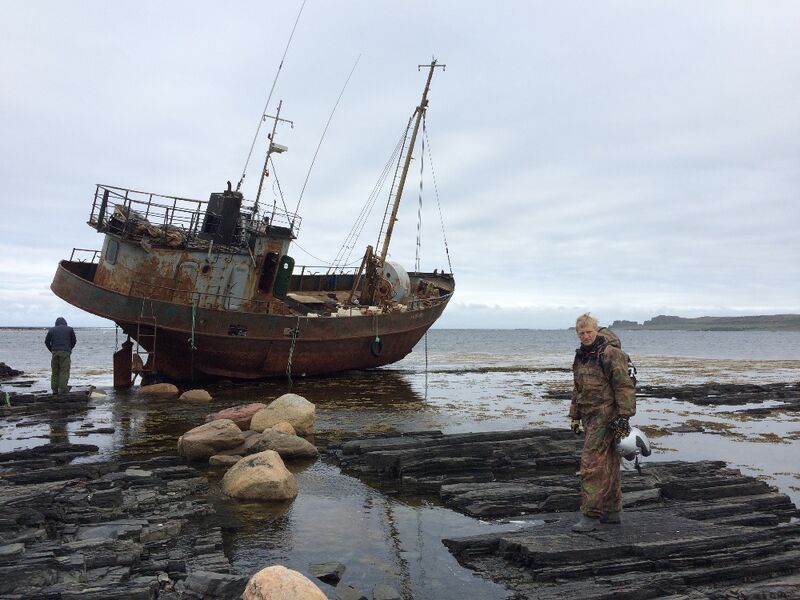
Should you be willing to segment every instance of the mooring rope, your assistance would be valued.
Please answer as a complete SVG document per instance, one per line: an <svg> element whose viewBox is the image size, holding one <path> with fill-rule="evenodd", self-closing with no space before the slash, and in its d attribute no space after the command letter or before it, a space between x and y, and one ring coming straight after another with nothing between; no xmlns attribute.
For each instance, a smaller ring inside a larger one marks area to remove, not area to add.
<svg viewBox="0 0 800 600"><path fill-rule="evenodd" d="M194 363L194 359L196 347L195 342L196 320L196 300L193 296L192 301L192 315L191 336L189 340L190 344L190 370L191 380L193 383L195 378Z"/></svg>
<svg viewBox="0 0 800 600"><path fill-rule="evenodd" d="M425 347L425 384L424 399L427 400L428 386L428 334L427 330L424 337Z"/></svg>

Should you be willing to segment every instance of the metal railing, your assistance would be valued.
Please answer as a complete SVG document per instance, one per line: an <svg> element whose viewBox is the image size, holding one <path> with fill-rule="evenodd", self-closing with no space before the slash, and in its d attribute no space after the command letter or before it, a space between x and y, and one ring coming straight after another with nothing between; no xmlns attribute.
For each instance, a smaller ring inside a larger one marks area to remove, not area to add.
<svg viewBox="0 0 800 600"><path fill-rule="evenodd" d="M109 231L120 235L134 237L140 236L143 228L151 236L160 234L165 238L171 235L180 237L178 244L195 240L201 228L209 201L174 196L170 196L111 186L97 184L88 224L100 231ZM265 232L267 226L282 227L290 230L295 237L300 229L301 217L275 208L253 214L252 207L245 203L240 210L240 233L247 231ZM242 245L247 243L246 236L240 235L237 242Z"/></svg>
<svg viewBox="0 0 800 600"><path fill-rule="evenodd" d="M77 248L73 248L70 258L70 262L76 262L95 263L99 262L100 250ZM91 256L85 258L81 258L80 255L76 258L76 253L87 253Z"/></svg>

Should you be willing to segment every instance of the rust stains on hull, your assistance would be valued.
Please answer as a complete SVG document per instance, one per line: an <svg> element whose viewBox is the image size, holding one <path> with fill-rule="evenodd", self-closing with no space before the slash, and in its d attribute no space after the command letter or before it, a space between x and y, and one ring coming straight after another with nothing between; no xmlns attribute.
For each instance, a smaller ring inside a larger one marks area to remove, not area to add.
<svg viewBox="0 0 800 600"><path fill-rule="evenodd" d="M285 376L291 352L291 372L296 375L322 375L350 369L366 369L393 363L405 357L443 311L451 296L445 296L427 306L405 311L343 317L317 317L255 313L195 307L149 298L131 296L93 283L96 265L62 260L51 285L53 292L66 301L82 309L113 321L151 353L152 367L166 377L175 380L186 380L197 377L225 377L245 379ZM193 334L195 342L193 351L189 340ZM142 314L149 316L143 323Z"/></svg>

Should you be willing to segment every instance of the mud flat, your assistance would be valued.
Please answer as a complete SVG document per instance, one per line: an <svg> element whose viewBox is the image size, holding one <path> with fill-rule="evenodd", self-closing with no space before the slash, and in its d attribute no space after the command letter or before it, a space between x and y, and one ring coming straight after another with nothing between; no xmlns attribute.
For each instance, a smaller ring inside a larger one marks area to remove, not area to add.
<svg viewBox="0 0 800 600"><path fill-rule="evenodd" d="M442 540L462 565L515 591L515 598L615 598L798 597L800 581L800 525L797 509L788 497L766 483L716 461L690 462L643 462L640 470L623 470L623 525L604 525L592 534L575 534L569 529L578 517L580 498L577 475L582 439L558 428L445 435L438 432L423 432L401 436L352 440L327 449L345 471L358 475L390 493L437 495L445 506L476 517L521 520L531 524L513 531Z"/></svg>
<svg viewBox="0 0 800 600"><path fill-rule="evenodd" d="M99 448L89 444L53 443L0 454L0 598L28 599L187 598L234 598L240 595L248 579L234 574L223 551L222 526L208 500L208 482L205 474L179 462L177 457L157 457L134 462L75 462L77 458L91 457ZM88 402L87 392L74 392L61 398L58 406L50 395L13 395L3 413L20 413L35 407L64 412L66 406Z"/></svg>

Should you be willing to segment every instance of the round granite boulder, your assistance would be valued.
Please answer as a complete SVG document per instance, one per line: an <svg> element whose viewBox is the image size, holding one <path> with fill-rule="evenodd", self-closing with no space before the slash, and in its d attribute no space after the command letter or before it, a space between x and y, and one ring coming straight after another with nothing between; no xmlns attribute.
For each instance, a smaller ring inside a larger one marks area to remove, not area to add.
<svg viewBox="0 0 800 600"><path fill-rule="evenodd" d="M190 460L205 460L212 456L222 452L243 447L244 437L238 426L232 420L216 420L194 428L183 435L178 439L178 454Z"/></svg>
<svg viewBox="0 0 800 600"><path fill-rule="evenodd" d="M272 450L278 453L282 459L305 458L315 458L319 453L316 447L308 441L303 438L293 435L287 434L273 429L269 429L253 437L249 438L245 443L248 453L254 453L261 452L265 450Z"/></svg>
<svg viewBox="0 0 800 600"><path fill-rule="evenodd" d="M283 421L287 421L294 428L297 435L309 435L314 433L315 413L315 405L301 396L294 394L284 394L265 407L254 414L250 425L251 429L262 432Z"/></svg>
<svg viewBox="0 0 800 600"><path fill-rule="evenodd" d="M201 389L193 389L185 391L180 395L179 400L185 401L196 402L210 402L212 398L208 391Z"/></svg>
<svg viewBox="0 0 800 600"><path fill-rule="evenodd" d="M267 450L243 458L227 471L223 478L222 483L224 493L234 498L256 500L286 500L295 498L297 494L297 487L294 475L287 469L278 453L271 450Z"/></svg>
<svg viewBox="0 0 800 600"><path fill-rule="evenodd" d="M242 600L327 600L327 596L310 580L300 573L280 565L274 565L257 572L248 582L242 595Z"/></svg>
<svg viewBox="0 0 800 600"><path fill-rule="evenodd" d="M178 394L178 389L175 385L168 383L158 383L156 384L142 386L138 389L138 393L142 395L161 396L169 396Z"/></svg>
<svg viewBox="0 0 800 600"><path fill-rule="evenodd" d="M262 403L250 403L227 408L221 410L216 413L212 413L205 418L207 422L219 419L229 419L236 423L242 431L246 431L250 429L251 424L251 420L254 414L260 410L266 408L266 405Z"/></svg>

